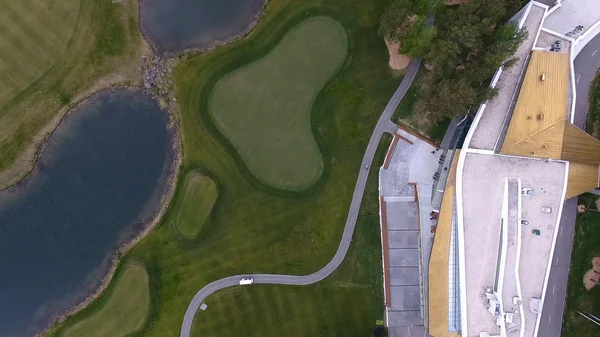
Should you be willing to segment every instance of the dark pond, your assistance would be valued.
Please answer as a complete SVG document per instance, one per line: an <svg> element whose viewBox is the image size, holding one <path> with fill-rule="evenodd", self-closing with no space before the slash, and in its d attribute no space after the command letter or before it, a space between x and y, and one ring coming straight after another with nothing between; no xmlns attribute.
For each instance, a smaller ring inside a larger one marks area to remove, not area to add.
<svg viewBox="0 0 600 337"><path fill-rule="evenodd" d="M0 336L31 336L34 331L47 324L60 313L87 296L99 283L108 266L110 256L119 243L133 236L156 213L170 171L173 154L171 147L173 138L167 127L168 117L151 98L123 89L102 92L92 97L88 104L67 116L50 138L32 174L19 184L0 192Z"/></svg>
<svg viewBox="0 0 600 337"><path fill-rule="evenodd" d="M144 30L154 42L161 52L169 51L176 52L191 48L206 48L218 41L223 41L239 34L246 30L253 21L265 0L141 0L141 25Z"/></svg>

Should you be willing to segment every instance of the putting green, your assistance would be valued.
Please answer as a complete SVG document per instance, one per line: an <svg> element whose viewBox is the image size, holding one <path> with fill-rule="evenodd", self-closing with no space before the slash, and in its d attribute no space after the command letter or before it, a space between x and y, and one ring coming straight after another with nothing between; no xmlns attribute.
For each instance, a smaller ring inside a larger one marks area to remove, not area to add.
<svg viewBox="0 0 600 337"><path fill-rule="evenodd" d="M212 180L196 171L193 171L186 174L184 181L183 190L184 196L180 199L182 202L175 204L173 212L173 220L178 231L184 236L188 238L193 238L199 233L209 215L216 201L218 194L216 183Z"/></svg>
<svg viewBox="0 0 600 337"><path fill-rule="evenodd" d="M96 312L87 318L77 323L66 330L61 336L68 337L122 337L139 330L143 325L146 319L150 303L148 277L145 267L141 264L131 263L124 271L121 275L104 305Z"/></svg>
<svg viewBox="0 0 600 337"><path fill-rule="evenodd" d="M265 56L226 75L217 82L211 93L209 101L209 113L218 128L234 146L249 169L260 181L275 187L290 190L304 190L316 182L323 170L323 159L312 133L310 120L311 108L316 97L344 62L348 49L346 32L340 22L324 17L313 17L300 23L284 36L277 46Z"/></svg>

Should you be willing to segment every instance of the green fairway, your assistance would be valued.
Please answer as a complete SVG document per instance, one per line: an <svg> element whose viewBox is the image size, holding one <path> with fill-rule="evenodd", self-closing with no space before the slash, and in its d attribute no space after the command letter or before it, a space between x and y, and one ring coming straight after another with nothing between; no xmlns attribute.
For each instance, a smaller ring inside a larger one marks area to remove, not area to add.
<svg viewBox="0 0 600 337"><path fill-rule="evenodd" d="M600 257L600 230L597 229L600 224L600 213L597 209L595 203L599 196L591 194L580 195L578 204L585 205L588 210L584 213L578 213L577 217L569 277L567 288L567 299L562 330L562 337L578 337L582 336L591 337L600 337L600 332L599 327L577 313L578 311L590 313L596 316L600 316L600 286L596 286L589 291L584 288L583 279L586 272L592 268L591 260L595 257Z"/></svg>
<svg viewBox="0 0 600 337"><path fill-rule="evenodd" d="M195 293L206 284L223 277L248 273L306 274L322 268L331 259L338 247L343 230L366 145L379 117L401 80L388 70L388 53L384 42L377 35L377 25L386 1L340 0L308 0L296 1L272 0L252 33L240 41L197 56L185 56L174 72L180 110L180 124L183 135L183 161L180 178L191 172L200 172L214 181L218 187L218 199L200 233L194 240L182 240L176 230L177 207L186 203L185 178L179 181L175 198L162 223L125 257L124 264L131 259L145 261L150 279L152 304L147 323L138 335L146 337L178 337L184 313ZM268 55L296 27L308 18L328 16L343 25L348 40L348 55L342 66L316 97L310 109L310 128L323 157L323 174L311 188L295 193L288 193L258 182L229 140L216 128L208 111L208 99L216 83L225 76ZM194 327L207 336L272 336L274 329L269 324L286 329L285 336L369 336L375 320L383 318L379 224L377 201L377 167L374 163L367 196L363 203L349 254L341 267L324 281L308 287L258 286L244 290L247 294L238 303L232 300L238 290L227 290L207 299L209 307ZM82 320L79 314L62 324L67 327ZM219 320L227 325L220 328L206 319ZM379 156L383 154L388 144L383 144Z"/></svg>
<svg viewBox="0 0 600 337"><path fill-rule="evenodd" d="M184 237L191 238L197 236L208 217L216 201L218 194L217 187L214 181L198 172L192 171L185 176L182 189L184 195L179 199L183 202L174 205L173 214L173 220L178 230Z"/></svg>
<svg viewBox="0 0 600 337"><path fill-rule="evenodd" d="M391 136L386 135L379 146L369 177L353 242L342 266L327 279L311 286L278 286L256 285L246 288L228 288L209 297L205 301L209 309L198 312L194 321L192 336L290 336L369 336L375 320L383 318L382 277L377 271L382 269L378 204L378 174L391 140Z"/></svg>
<svg viewBox="0 0 600 337"><path fill-rule="evenodd" d="M148 275L144 266L140 264L133 263L125 267L120 277L116 280L111 292L107 296L105 303L92 314L64 331L60 336L67 337L120 337L128 335L140 329L143 325L146 319L150 303L148 279Z"/></svg>
<svg viewBox="0 0 600 337"><path fill-rule="evenodd" d="M227 75L218 81L210 97L209 111L217 126L236 148L252 173L261 181L275 187L292 190L300 190L310 187L321 175L323 168L323 162L321 154L311 131L310 118L311 107L317 95L342 64L347 54L347 38L343 26L336 21L325 17L315 17L303 21L291 30L268 55Z"/></svg>
<svg viewBox="0 0 600 337"><path fill-rule="evenodd" d="M91 94L95 89L129 81L133 83L140 79L138 67L143 46L137 26L137 0L114 1L110 0L0 0L0 150L0 189L21 179L30 169L38 146L49 132L56 120L78 101Z"/></svg>
<svg viewBox="0 0 600 337"><path fill-rule="evenodd" d="M72 34L79 14L80 0L0 0L0 106L4 105L9 99L41 75L56 62L65 49Z"/></svg>

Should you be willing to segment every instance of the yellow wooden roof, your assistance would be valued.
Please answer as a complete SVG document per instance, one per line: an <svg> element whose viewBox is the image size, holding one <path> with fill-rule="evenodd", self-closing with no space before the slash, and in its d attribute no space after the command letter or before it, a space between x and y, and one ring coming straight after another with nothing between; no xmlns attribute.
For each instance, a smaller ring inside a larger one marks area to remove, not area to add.
<svg viewBox="0 0 600 337"><path fill-rule="evenodd" d="M566 122L564 131L562 152L561 153L561 159L584 164L596 165L600 165L600 142L592 136L568 122Z"/></svg>
<svg viewBox="0 0 600 337"><path fill-rule="evenodd" d="M565 199L568 199L599 187L599 167L596 165L590 165L570 162L569 167L567 189Z"/></svg>
<svg viewBox="0 0 600 337"><path fill-rule="evenodd" d="M560 121L565 121L567 112L567 93L569 62L569 58L567 54L543 51L533 51L513 113L502 148L503 153L511 152L511 148ZM554 141L561 142L561 138Z"/></svg>
<svg viewBox="0 0 600 337"><path fill-rule="evenodd" d="M460 335L457 333L448 331L449 324L448 320L449 308L449 263L450 241L456 178L456 168L459 156L459 151L457 151L452 162L445 187L432 249L429 264L429 284L428 282L429 319L428 326L430 335L434 337L453 337Z"/></svg>
<svg viewBox="0 0 600 337"><path fill-rule="evenodd" d="M549 127L518 143L510 147L506 148L503 147L502 152L508 154L527 157L548 158L559 159L561 158L563 143L563 137L566 120L562 120L557 122Z"/></svg>

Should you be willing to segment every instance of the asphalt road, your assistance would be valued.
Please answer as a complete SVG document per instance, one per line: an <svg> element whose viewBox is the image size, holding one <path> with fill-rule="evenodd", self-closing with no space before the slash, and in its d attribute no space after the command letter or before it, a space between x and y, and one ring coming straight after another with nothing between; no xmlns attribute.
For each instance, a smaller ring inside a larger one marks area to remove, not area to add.
<svg viewBox="0 0 600 337"><path fill-rule="evenodd" d="M181 329L180 337L189 337L194 317L198 309L206 297L219 290L233 286L239 286L239 280L244 277L253 277L256 284L304 285L309 285L322 280L328 276L340 266L348 251L355 227L366 184L369 171L365 167L370 167L381 138L385 132L394 133L399 129L391 120L392 115L414 80L422 59L416 59L410 63L407 72L399 86L391 98L380 117L371 137L365 152L361 165L353 196L341 241L337 251L329 263L315 273L303 276L264 274L250 274L231 276L217 280L205 286L197 292L186 310Z"/></svg>
<svg viewBox="0 0 600 337"><path fill-rule="evenodd" d="M576 216L577 196L566 201L563 210L551 269L539 328L538 336L549 337L561 336L561 330L564 313L568 276ZM600 67L600 34L591 40L578 55L574 61L574 69L576 85L576 102L574 124L584 130L589 98L589 91L591 82L596 72Z"/></svg>
<svg viewBox="0 0 600 337"><path fill-rule="evenodd" d="M545 4L549 6L549 8L551 8L555 5L556 1L557 0L535 0L538 2Z"/></svg>

